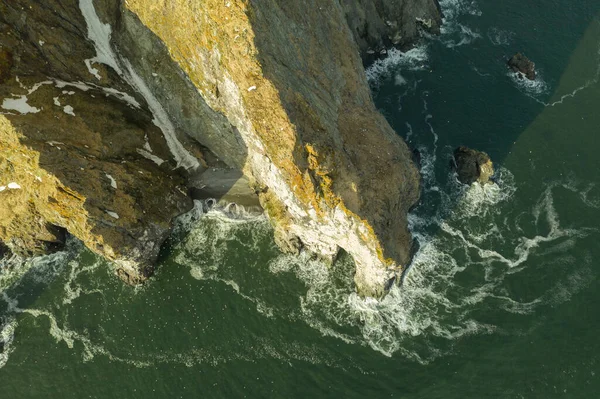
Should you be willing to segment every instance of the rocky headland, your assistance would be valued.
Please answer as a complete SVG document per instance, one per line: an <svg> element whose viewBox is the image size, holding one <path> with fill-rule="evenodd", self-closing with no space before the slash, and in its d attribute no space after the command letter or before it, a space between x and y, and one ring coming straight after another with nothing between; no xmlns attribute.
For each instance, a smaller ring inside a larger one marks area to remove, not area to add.
<svg viewBox="0 0 600 399"><path fill-rule="evenodd" d="M407 225L407 211L418 199L420 178L407 147L374 106L361 59L390 45L405 46L418 38L420 29L438 31L442 16L436 0L357 0L288 2L269 0L124 0L49 0L42 3L20 0L0 0L0 241L15 254L30 256L60 249L68 232L98 254L114 262L116 274L132 285L144 281L152 272L162 243L170 233L173 218L192 208L192 197L216 197L263 206L274 226L277 243L283 250L297 252L305 249L331 262L342 248L355 259L355 284L360 295L379 297L410 260L412 241Z"/></svg>

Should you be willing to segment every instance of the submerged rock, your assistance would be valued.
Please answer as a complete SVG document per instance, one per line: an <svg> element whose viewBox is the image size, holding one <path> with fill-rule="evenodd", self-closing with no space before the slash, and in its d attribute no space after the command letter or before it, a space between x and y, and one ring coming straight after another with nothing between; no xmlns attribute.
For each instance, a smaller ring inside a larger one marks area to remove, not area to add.
<svg viewBox="0 0 600 399"><path fill-rule="evenodd" d="M486 153L461 146L454 151L453 166L457 174L457 178L461 183L469 185L475 182L482 184L486 184L492 182L490 180L494 173L493 164L490 158Z"/></svg>
<svg viewBox="0 0 600 399"><path fill-rule="evenodd" d="M517 74L520 78L525 77L530 80L535 80L536 77L535 64L525 56L521 53L517 53L509 59L507 63L511 70Z"/></svg>

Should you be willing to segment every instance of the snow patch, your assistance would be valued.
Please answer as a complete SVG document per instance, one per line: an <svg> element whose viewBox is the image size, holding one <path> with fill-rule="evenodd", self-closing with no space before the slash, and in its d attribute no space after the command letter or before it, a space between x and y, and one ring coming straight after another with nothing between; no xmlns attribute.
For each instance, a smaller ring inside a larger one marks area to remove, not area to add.
<svg viewBox="0 0 600 399"><path fill-rule="evenodd" d="M115 219L119 219L119 215L116 213L112 211L105 210L105 211L107 214Z"/></svg>
<svg viewBox="0 0 600 399"><path fill-rule="evenodd" d="M14 182L12 182L7 185L7 187L10 189L21 189L21 187L18 183Z"/></svg>
<svg viewBox="0 0 600 399"><path fill-rule="evenodd" d="M117 183L115 179L109 174L105 173L106 177L110 180L111 186L113 189L117 189Z"/></svg>
<svg viewBox="0 0 600 399"><path fill-rule="evenodd" d="M66 105L63 109L64 113L68 114L69 115L75 116L74 110L72 106L68 105Z"/></svg>
<svg viewBox="0 0 600 399"><path fill-rule="evenodd" d="M145 158L150 160L157 164L158 166L162 165L165 161L159 157L155 155L144 149L137 149L136 151Z"/></svg>
<svg viewBox="0 0 600 399"><path fill-rule="evenodd" d="M37 113L41 111L41 109L32 106L28 104L28 99L26 95L22 95L15 98L8 98L4 99L2 104L2 108L8 110L13 110L18 112L21 114Z"/></svg>
<svg viewBox="0 0 600 399"><path fill-rule="evenodd" d="M110 44L111 32L111 28L109 24L105 24L101 22L94 7L93 0L79 0L79 6L86 22L88 29L88 38L93 42L96 49L96 57L92 58L89 63L94 62L102 63L111 67L139 93L146 101L150 110L154 116L153 123L161 129L168 146L176 161L178 167L183 167L186 169L197 169L200 165L197 159L190 154L177 139L175 128L170 119L166 111L143 80L135 71L130 62L126 59L117 57Z"/></svg>

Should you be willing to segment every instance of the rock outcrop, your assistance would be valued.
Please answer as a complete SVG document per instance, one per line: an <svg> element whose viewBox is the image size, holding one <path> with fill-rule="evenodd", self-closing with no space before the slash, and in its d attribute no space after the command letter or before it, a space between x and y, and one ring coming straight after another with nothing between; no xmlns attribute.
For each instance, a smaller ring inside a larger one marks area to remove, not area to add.
<svg viewBox="0 0 600 399"><path fill-rule="evenodd" d="M490 158L486 153L461 146L454 151L453 166L457 174L457 178L461 183L469 185L476 182L483 184L490 183L494 172L493 164Z"/></svg>
<svg viewBox="0 0 600 399"><path fill-rule="evenodd" d="M536 76L535 68L535 64L525 56L521 53L517 53L508 60L507 64L514 73L515 73L521 78L525 77L530 80L535 80Z"/></svg>
<svg viewBox="0 0 600 399"><path fill-rule="evenodd" d="M411 45L419 36L420 29L437 34L440 30L442 14L438 0L374 0L370 1L342 0L341 3L345 13L348 24L363 57L369 54L378 54L392 46L403 47Z"/></svg>
<svg viewBox="0 0 600 399"><path fill-rule="evenodd" d="M96 252L116 262L118 273L130 283L141 281L150 273L161 243L169 233L171 219L191 206L185 182L202 182L202 171L221 169L233 188L237 183L235 169L257 196L273 223L279 245L291 251L307 250L331 261L342 247L356 260L356 285L360 294L379 298L410 259L411 238L407 226L407 210L418 200L419 176L408 149L373 105L359 52L389 44L404 45L415 38L418 26L438 28L441 16L436 0L379 0L368 6L356 1L333 2L322 0L280 3L274 0L200 0L193 2L182 0L49 0L42 5L23 0L0 2L0 97L3 101L0 123L0 185L16 182L21 188L0 192L0 239L18 253L35 253L47 243L57 242L53 231L65 229ZM207 174L204 181L215 181Z"/></svg>

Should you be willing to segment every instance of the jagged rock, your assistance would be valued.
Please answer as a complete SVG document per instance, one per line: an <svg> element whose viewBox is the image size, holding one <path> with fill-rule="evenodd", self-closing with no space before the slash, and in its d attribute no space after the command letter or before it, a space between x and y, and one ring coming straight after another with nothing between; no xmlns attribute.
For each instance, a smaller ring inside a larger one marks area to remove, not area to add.
<svg viewBox="0 0 600 399"><path fill-rule="evenodd" d="M144 98L110 68L98 63L93 64L99 79L89 72L85 62L96 54L94 47L87 39L87 25L77 1L50 1L40 4L22 0L0 3L0 73L4 82L0 87L0 202L0 237L15 253L27 256L59 250L62 246L66 230L84 242L91 250L115 262L120 272L130 282L139 282L150 274L161 244L169 234L171 218L191 208L183 179L178 171L172 171L175 165L162 133L156 126ZM161 168L147 157L166 160ZM10 54L10 68L5 67L5 54Z"/></svg>
<svg viewBox="0 0 600 399"><path fill-rule="evenodd" d="M116 262L122 279L136 284L150 274L159 246L169 233L171 218L192 206L185 187L187 178L211 167L212 158L245 175L244 183L256 191L275 228L276 242L294 252L302 248L330 260L343 247L356 261L355 283L361 295L381 297L410 260L412 239L407 227L407 211L419 198L419 175L407 147L374 106L358 50L391 44L404 45L417 36L417 25L439 27L441 14L436 0L377 0L376 11L356 0L337 2L314 0L310 7L302 2L287 2L283 8L278 1L151 0L48 0L42 5L25 0L0 2L0 46L12 52L10 76L0 90L7 114L0 118L0 177L19 183L23 189L0 192L7 201L0 202L0 240L20 239L26 249L47 232L46 225L62 226L98 253Z"/></svg>
<svg viewBox="0 0 600 399"><path fill-rule="evenodd" d="M522 54L521 53L517 53L509 59L507 63L511 70L517 74L521 79L524 75L528 80L535 80L536 76L535 68L535 64Z"/></svg>
<svg viewBox="0 0 600 399"><path fill-rule="evenodd" d="M490 178L492 177L494 173L493 164L490 158L486 153L461 146L454 151L453 166L457 174L457 178L461 183L469 185L475 182L486 184L491 182Z"/></svg>
<svg viewBox="0 0 600 399"><path fill-rule="evenodd" d="M392 46L405 47L413 43L419 36L419 28L424 29L432 33L439 33L442 20L442 13L438 0L381 0L369 1L343 0L341 3L350 29L360 50L363 55L379 53L383 50Z"/></svg>

